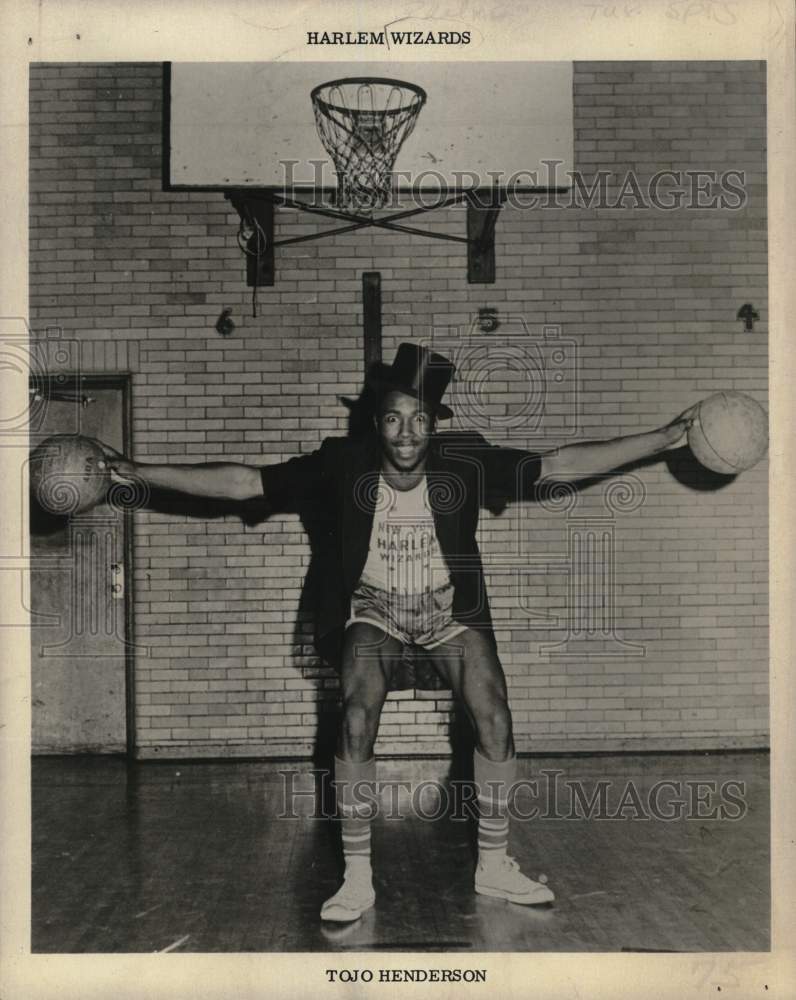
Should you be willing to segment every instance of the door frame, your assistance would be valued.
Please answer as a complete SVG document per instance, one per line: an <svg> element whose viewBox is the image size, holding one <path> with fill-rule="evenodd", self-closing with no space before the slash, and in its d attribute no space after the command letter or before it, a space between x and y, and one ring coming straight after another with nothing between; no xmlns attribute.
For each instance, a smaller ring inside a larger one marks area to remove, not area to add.
<svg viewBox="0 0 796 1000"><path fill-rule="evenodd" d="M134 579L133 566L134 544L134 513L126 509L122 514L124 573L125 685L125 729L126 755L129 760L135 759L136 745L135 689L134 625ZM29 379L29 387L47 397L50 390L71 392L95 389L117 390L121 392L122 436L124 454L129 455L132 451L132 375L128 373L97 373L85 374L67 371L56 374L39 375Z"/></svg>

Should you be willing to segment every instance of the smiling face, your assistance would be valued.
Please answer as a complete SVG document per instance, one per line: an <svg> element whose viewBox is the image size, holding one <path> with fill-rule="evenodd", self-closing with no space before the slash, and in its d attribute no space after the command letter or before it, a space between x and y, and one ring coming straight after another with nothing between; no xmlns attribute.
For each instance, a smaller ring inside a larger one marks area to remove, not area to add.
<svg viewBox="0 0 796 1000"><path fill-rule="evenodd" d="M385 395L380 405L377 425L382 447L384 468L388 471L403 473L422 472L434 425L434 417L432 411L415 398L398 391L392 391Z"/></svg>

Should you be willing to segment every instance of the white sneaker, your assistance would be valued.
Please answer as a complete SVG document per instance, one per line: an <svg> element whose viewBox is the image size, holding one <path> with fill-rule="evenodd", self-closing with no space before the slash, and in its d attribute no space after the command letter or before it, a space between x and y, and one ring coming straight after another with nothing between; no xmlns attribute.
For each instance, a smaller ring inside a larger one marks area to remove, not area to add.
<svg viewBox="0 0 796 1000"><path fill-rule="evenodd" d="M340 922L347 922L356 920L375 903L375 892L372 885L370 870L366 872L357 872L352 875L350 871L346 871L343 884L339 890L323 904L320 915L322 920Z"/></svg>
<svg viewBox="0 0 796 1000"><path fill-rule="evenodd" d="M503 855L501 861L483 865L479 860L475 875L475 891L481 894L504 899L518 904L531 905L552 902L555 898L553 893L546 885L531 879L520 872L518 862L513 858Z"/></svg>

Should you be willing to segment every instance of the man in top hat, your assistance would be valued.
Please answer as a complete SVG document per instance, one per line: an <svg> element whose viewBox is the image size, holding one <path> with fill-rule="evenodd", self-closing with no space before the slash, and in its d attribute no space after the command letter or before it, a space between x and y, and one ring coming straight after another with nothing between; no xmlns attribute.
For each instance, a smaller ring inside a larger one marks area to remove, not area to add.
<svg viewBox="0 0 796 1000"><path fill-rule="evenodd" d="M345 870L342 887L321 907L322 919L351 922L374 904L370 840L374 806L375 757L373 753L382 707L391 687L423 685L407 671L405 650L420 649L465 708L476 736L473 765L479 815L475 892L530 906L554 900L550 887L527 877L507 851L509 835L508 799L515 773L515 751L505 678L497 652L476 536L479 508L530 498L538 481L572 481L606 473L679 444L692 422L694 407L658 430L602 441L574 444L544 454L491 445L475 432L438 432L437 423L453 415L442 399L455 369L448 359L412 343L402 343L391 366L381 366L369 383L373 401L372 431L358 438L326 438L316 452L264 467L230 463L159 465L132 463L103 445L114 480L139 479L154 487L240 501L263 496L269 510L295 510L315 498L323 519L318 552L319 580L315 630L318 651L340 667L342 716L334 764Z"/></svg>

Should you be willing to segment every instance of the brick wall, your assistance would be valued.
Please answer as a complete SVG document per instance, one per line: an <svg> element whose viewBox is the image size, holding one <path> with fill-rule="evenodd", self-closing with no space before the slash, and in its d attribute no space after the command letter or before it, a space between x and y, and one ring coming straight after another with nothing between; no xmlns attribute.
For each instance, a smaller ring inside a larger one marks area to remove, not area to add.
<svg viewBox="0 0 796 1000"><path fill-rule="evenodd" d="M576 63L574 81L576 166L582 171L612 170L612 186L631 168L643 179L661 169L744 169L749 200L742 210L615 208L504 209L497 227L497 280L494 286L468 286L463 247L372 230L277 251L276 286L261 291L255 320L236 238L238 217L221 193L164 193L161 189L161 66L152 64L34 66L31 70L31 323L40 336L53 325L82 343L84 370L133 373L134 457L154 462L224 459L265 465L315 448L326 435L344 433L348 416L337 395L359 392L362 360L360 280L365 269L382 273L385 358L401 340L437 337L456 348L483 305L523 318L535 345L545 323L557 327L579 365L577 381L549 382L547 414L540 427L521 414L524 375L481 380L475 406L459 392L460 410L495 442L556 445L577 437L596 438L653 428L714 389L737 388L766 401L765 66L758 63ZM577 504L525 505L483 517L480 539L520 750L761 746L767 744L767 463L719 488L707 488L688 465L658 462L636 469L623 496L599 484L581 493ZM137 742L141 756L307 754L334 718L336 678L313 657L301 588L310 556L302 526L292 514L251 525L232 515L200 517L179 510L135 515L136 638L150 650L135 663ZM593 530L599 516L610 518L616 635L600 643L566 641L571 555L579 525ZM449 700L395 691L384 710L378 753L448 752ZM463 234L463 209L424 215L418 224ZM313 217L279 210L277 237L315 230ZM753 333L745 333L734 313L746 301L762 314ZM213 328L222 308L231 307L237 330L225 340ZM522 573L533 563L556 563L544 573ZM495 355L514 326L497 333Z"/></svg>

